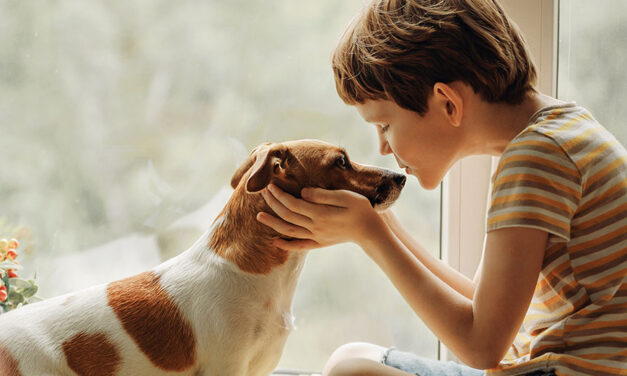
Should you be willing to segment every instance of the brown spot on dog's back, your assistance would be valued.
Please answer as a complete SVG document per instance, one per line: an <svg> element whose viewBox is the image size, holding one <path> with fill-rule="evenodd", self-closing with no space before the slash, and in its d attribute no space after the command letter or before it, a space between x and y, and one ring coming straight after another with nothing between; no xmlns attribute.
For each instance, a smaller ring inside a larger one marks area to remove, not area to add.
<svg viewBox="0 0 627 376"><path fill-rule="evenodd" d="M62 344L63 351L65 355L67 363L70 369L80 376L114 376L118 369L120 362L120 356L115 346L109 340L105 334L101 333L87 334L89 333L79 333Z"/></svg>
<svg viewBox="0 0 627 376"><path fill-rule="evenodd" d="M22 376L19 370L19 364L15 358L11 354L7 349L0 344L0 375L13 376Z"/></svg>
<svg viewBox="0 0 627 376"><path fill-rule="evenodd" d="M155 366L168 371L182 371L192 366L195 362L196 353L195 338L192 327L184 317L179 308L160 284L160 278L151 272L145 272L138 275L108 284L107 291L109 305L116 314L125 330L143 352Z"/></svg>

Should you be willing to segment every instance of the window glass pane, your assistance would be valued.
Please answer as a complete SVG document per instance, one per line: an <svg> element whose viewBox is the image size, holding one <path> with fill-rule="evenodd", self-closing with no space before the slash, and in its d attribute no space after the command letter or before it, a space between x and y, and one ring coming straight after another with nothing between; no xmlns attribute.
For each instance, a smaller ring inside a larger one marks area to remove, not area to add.
<svg viewBox="0 0 627 376"><path fill-rule="evenodd" d="M596 118L620 140L623 145L627 144L627 127L624 122L627 117L627 107L624 103L627 99L627 71L624 66L627 61L627 2L623 0L605 0L601 2L578 0L560 0L559 19L558 96L562 99L576 101L591 111Z"/></svg>
<svg viewBox="0 0 627 376"><path fill-rule="evenodd" d="M396 168L393 158L378 156L374 126L363 123L355 110L343 104L336 94L330 66L330 53L345 26L362 4L362 0L296 2L291 0L245 1L173 1L152 0L92 2L61 0L52 2L0 1L0 150L0 237L20 235L25 278L36 273L42 297L49 297L141 272L186 249L211 223L229 197L231 174L252 148L261 142L316 137L345 147L354 161ZM356 246L342 245L310 253L294 302L297 329L290 337L280 366L305 369L320 369L333 349L348 341L368 341L402 348L433 358L437 357L437 342L380 271ZM416 237L435 254L439 251L440 191L425 192L412 177L394 210Z"/></svg>

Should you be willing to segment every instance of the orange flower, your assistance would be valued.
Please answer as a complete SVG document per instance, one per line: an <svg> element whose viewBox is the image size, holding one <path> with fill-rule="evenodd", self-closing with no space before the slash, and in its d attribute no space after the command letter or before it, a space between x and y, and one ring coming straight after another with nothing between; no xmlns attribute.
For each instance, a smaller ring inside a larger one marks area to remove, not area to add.
<svg viewBox="0 0 627 376"><path fill-rule="evenodd" d="M10 260L14 260L18 256L16 252L12 249L11 249L7 252L6 257L6 258Z"/></svg>
<svg viewBox="0 0 627 376"><path fill-rule="evenodd" d="M4 302L5 301L6 301L8 296L6 288L6 286L0 286L0 301Z"/></svg>
<svg viewBox="0 0 627 376"><path fill-rule="evenodd" d="M13 238L9 241L8 246L8 248L11 249L15 249L19 247L19 243L17 239Z"/></svg>

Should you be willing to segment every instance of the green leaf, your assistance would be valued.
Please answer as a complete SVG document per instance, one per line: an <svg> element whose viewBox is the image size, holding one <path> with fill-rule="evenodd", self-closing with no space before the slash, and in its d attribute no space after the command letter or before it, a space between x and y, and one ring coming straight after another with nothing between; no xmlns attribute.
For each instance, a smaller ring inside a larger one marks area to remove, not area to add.
<svg viewBox="0 0 627 376"><path fill-rule="evenodd" d="M34 285L24 289L22 293L22 295L26 298L32 297L33 296L37 293L38 289L38 287Z"/></svg>
<svg viewBox="0 0 627 376"><path fill-rule="evenodd" d="M12 287L24 289L29 287L33 285L33 283L29 281L19 278L10 278L9 281Z"/></svg>
<svg viewBox="0 0 627 376"><path fill-rule="evenodd" d="M24 302L24 296L21 294L14 291L16 290L12 290L9 294L7 301L7 302L12 303L14 307L18 305L17 304Z"/></svg>

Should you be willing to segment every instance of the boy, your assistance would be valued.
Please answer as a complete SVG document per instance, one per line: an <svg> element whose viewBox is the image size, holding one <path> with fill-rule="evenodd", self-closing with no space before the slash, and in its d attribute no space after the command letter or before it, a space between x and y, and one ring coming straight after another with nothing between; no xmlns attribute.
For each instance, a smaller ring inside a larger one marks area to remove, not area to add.
<svg viewBox="0 0 627 376"><path fill-rule="evenodd" d="M355 242L382 268L420 318L466 366L425 359L393 349L363 343L344 345L333 354L324 369L324 375L483 375L522 375L627 375L627 151L584 108L540 94L535 88L536 71L517 29L494 0L374 0L349 26L335 50L332 63L339 96L378 130L381 154L393 154L400 167L416 177L427 190L437 187L450 167L463 157L476 154L502 155L493 182L483 259L472 281L433 257L411 238L390 212L377 214L365 198L347 191L304 189L299 200L272 186L262 194L279 218L260 212L257 220L296 240L276 239L276 245L287 250L311 249L347 241Z"/></svg>

